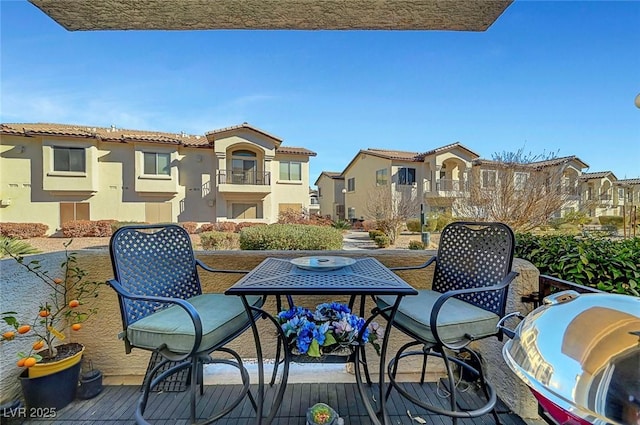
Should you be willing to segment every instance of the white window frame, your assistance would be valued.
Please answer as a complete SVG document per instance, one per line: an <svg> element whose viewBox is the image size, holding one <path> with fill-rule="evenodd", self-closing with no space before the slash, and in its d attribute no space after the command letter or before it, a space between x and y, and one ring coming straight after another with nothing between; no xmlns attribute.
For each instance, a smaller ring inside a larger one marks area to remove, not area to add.
<svg viewBox="0 0 640 425"><path fill-rule="evenodd" d="M280 161L279 170L279 179L286 181L302 181L302 162L296 161ZM292 173L291 171L292 165L297 165L299 168L299 179L292 178ZM283 166L286 166L286 169L283 170ZM284 176L283 178L283 174L285 174Z"/></svg>

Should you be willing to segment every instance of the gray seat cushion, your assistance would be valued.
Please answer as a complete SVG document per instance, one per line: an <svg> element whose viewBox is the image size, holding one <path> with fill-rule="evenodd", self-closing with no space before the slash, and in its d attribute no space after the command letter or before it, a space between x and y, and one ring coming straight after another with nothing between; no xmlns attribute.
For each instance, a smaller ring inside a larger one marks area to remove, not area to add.
<svg viewBox="0 0 640 425"><path fill-rule="evenodd" d="M186 311L175 305L154 313L130 325L127 329L127 338L133 346L153 350L166 343L168 350L177 353L187 353L192 350L194 339L194 328L193 323ZM202 294L186 300L193 305L201 317L203 330L202 340L198 351L205 351L217 345L249 324L249 318L239 297L216 294ZM251 306L261 307L262 301L260 296L248 296L247 300Z"/></svg>
<svg viewBox="0 0 640 425"><path fill-rule="evenodd" d="M440 338L447 343L453 343L465 339L465 334L470 334L476 338L480 338L496 334L496 326L499 320L499 316L476 306L452 297L444 304L438 316L437 326ZM420 290L418 296L407 296L402 299L394 321L411 332L432 343L437 342L434 337L429 325L431 312L438 297L443 294L430 290ZM395 303L396 296L378 296L377 301L378 307L383 308L391 306Z"/></svg>

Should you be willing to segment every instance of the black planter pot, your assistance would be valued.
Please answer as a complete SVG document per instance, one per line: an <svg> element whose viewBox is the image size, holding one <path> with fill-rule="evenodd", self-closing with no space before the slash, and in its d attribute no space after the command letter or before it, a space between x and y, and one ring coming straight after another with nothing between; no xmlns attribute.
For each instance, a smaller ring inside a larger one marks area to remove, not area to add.
<svg viewBox="0 0 640 425"><path fill-rule="evenodd" d="M28 377L28 370L26 370L19 376L25 401L28 411L36 408L53 408L56 410L62 409L75 399L78 386L78 380L80 372L81 362L67 369L43 377L31 378Z"/></svg>
<svg viewBox="0 0 640 425"><path fill-rule="evenodd" d="M101 371L97 370L92 370L88 372L81 375L80 380L80 385L77 391L77 397L80 399L88 399L92 398L96 396L101 392L103 388L102 383L102 375Z"/></svg>

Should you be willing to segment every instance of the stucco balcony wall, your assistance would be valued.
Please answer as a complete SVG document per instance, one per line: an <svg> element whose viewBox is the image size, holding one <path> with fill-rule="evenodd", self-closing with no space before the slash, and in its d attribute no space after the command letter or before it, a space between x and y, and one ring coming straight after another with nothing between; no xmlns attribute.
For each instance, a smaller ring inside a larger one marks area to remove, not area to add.
<svg viewBox="0 0 640 425"><path fill-rule="evenodd" d="M122 327L116 293L105 285L98 296L98 315L83 325L82 329L66 338L85 345L85 365L90 359L94 367L101 370L106 378L127 378L138 383L146 370L150 355L147 351L135 350L129 355L125 354L123 342L117 336ZM204 251L196 253L197 257L210 266L217 268L250 270L267 257L294 257L318 254L348 256L353 258L374 257L389 267L421 264L433 255L433 251L393 250L370 251L336 251L332 252L290 251ZM2 311L18 311L24 320L31 320L40 303L46 301L42 282L19 266L11 259L2 259L1 263L2 273ZM492 338L479 344L486 362L490 381L497 384L499 395L521 417L537 417L537 407L527 388L516 377L511 374L501 358L502 343ZM15 365L17 351L28 351L31 343L16 341L0 344L0 386L3 403L20 395L18 377L20 370ZM521 296L537 290L539 272L535 267L525 260L515 259L514 268L520 274L511 288L508 311L519 311L526 314L531 310L531 305L521 304ZM105 281L113 276L108 251L104 249L78 250L78 261L80 266L89 272L91 280ZM204 292L222 292L233 284L242 275L200 272ZM432 270L401 271L401 277L416 288L429 288ZM260 321L259 330L263 338L265 358L275 357L275 332L268 321ZM255 359L256 355L251 332L247 332L230 345L244 358ZM32 256L28 259L40 259L42 268L56 272L64 257L62 252ZM341 299L337 297L331 300L308 297L297 297L295 303L312 307L321 302ZM407 340L400 332L394 331L388 353L394 352ZM416 359L404 365L400 372L409 376L420 371L420 362ZM371 348L367 357L371 364L371 370L377 370L378 357ZM270 311L275 312L275 301L270 298L265 308ZM437 379L437 371L430 379ZM367 310L374 306L369 302Z"/></svg>

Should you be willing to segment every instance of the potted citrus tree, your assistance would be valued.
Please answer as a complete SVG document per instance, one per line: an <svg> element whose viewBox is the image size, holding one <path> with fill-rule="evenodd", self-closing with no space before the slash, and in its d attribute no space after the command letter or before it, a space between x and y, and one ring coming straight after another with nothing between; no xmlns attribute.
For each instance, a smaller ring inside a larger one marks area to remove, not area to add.
<svg viewBox="0 0 640 425"><path fill-rule="evenodd" d="M28 311L7 311L0 313L0 317L3 328L0 341L4 344L19 340L28 340L27 350L18 352L17 366L25 369L20 375L21 384L26 403L28 407L62 408L75 398L80 368L80 363L84 348L81 344L68 341L75 332L81 331L83 324L97 313L92 301L98 296L98 290L103 283L89 280L86 271L78 266L76 253L68 251L71 240L64 243L64 258L58 270L45 270L38 259L27 261L22 255L12 252L4 243L0 245L3 255L10 257L34 276L42 283L42 291L29 295L40 299L37 309Z"/></svg>

